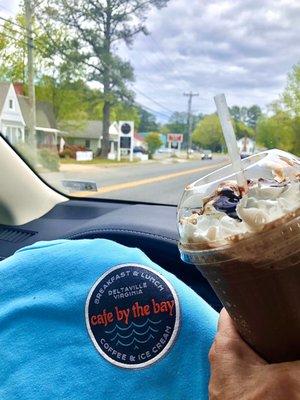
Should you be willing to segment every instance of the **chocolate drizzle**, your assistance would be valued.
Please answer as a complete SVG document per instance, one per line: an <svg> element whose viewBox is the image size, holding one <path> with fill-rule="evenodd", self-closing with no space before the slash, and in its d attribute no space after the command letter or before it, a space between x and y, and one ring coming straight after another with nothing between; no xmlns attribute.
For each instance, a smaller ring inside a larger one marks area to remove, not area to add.
<svg viewBox="0 0 300 400"><path fill-rule="evenodd" d="M220 191L219 195L214 202L213 205L216 210L225 213L232 218L240 220L236 212L236 207L241 198L241 196L237 196L232 189L228 188L225 188Z"/></svg>
<svg viewBox="0 0 300 400"><path fill-rule="evenodd" d="M212 203L213 207L218 211L226 213L230 217L241 221L236 212L237 205L245 193L245 190L238 187L229 182L225 182L217 189L217 193L213 196L214 200ZM271 187L284 187L288 185L288 181L286 180L279 182L274 179L268 179L260 178L257 183ZM248 180L247 183L249 188L254 185L254 181Z"/></svg>

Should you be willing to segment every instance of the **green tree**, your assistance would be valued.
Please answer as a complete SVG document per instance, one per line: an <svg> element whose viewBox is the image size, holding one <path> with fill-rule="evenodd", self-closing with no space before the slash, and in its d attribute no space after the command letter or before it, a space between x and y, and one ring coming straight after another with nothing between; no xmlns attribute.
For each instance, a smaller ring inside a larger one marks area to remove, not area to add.
<svg viewBox="0 0 300 400"><path fill-rule="evenodd" d="M69 127L70 123L77 126L87 119L88 115L88 104L92 104L85 97L93 91L80 79L84 74L83 67L79 67L60 58L53 59L56 52L55 48L49 41L48 35L43 32L37 25L35 17L32 28L33 30L35 62L35 78L36 100L51 103L53 107L55 117L60 128L65 130ZM27 93L26 65L27 59L27 48L24 16L21 9L18 15L7 22L1 27L0 36L0 54L1 58L0 69L0 80L11 82L22 82L25 96ZM57 45L64 43L66 32L54 27L51 31L51 36Z"/></svg>
<svg viewBox="0 0 300 400"><path fill-rule="evenodd" d="M231 116L234 120L239 121L241 120L241 111L239 106L233 105L235 106L233 106L229 108L230 114Z"/></svg>
<svg viewBox="0 0 300 400"><path fill-rule="evenodd" d="M280 148L284 150L289 151L297 155L300 155L300 64L296 64L288 75L287 84L283 93L280 98L272 102L269 106L269 112L274 114L270 117L264 117L260 119L257 128L257 139L259 143L269 148L274 147Z"/></svg>
<svg viewBox="0 0 300 400"><path fill-rule="evenodd" d="M199 122L196 128L193 133L192 140L195 144L203 148L211 149L213 151L222 151L225 144L221 127L218 116L215 114L210 114L212 115L205 116L204 119ZM254 137L254 131L242 122L233 120L233 124L235 132L237 139L247 136L248 137Z"/></svg>
<svg viewBox="0 0 300 400"><path fill-rule="evenodd" d="M159 129L159 125L156 121L156 117L152 114L146 110L145 110L141 107L139 108L140 120L139 131L144 132L156 131Z"/></svg>
<svg viewBox="0 0 300 400"><path fill-rule="evenodd" d="M210 149L215 152L222 151L224 145L224 141L221 127L218 116L216 114L212 114L204 117L198 124L196 128L193 133L192 138L193 143L201 147L206 149Z"/></svg>
<svg viewBox="0 0 300 400"><path fill-rule="evenodd" d="M24 39L24 35L22 33L18 34L14 29L12 31L12 26L9 22L5 22L0 29L0 55L1 59L0 68L0 80L10 82L25 82L25 75L26 53L26 43Z"/></svg>
<svg viewBox="0 0 300 400"><path fill-rule="evenodd" d="M237 122L241 122L253 129L255 129L259 118L261 117L262 113L261 108L257 105L253 105L249 108L245 107L241 107L235 105L231 107L230 108L230 113L232 117L233 120Z"/></svg>
<svg viewBox="0 0 300 400"><path fill-rule="evenodd" d="M262 111L260 107L257 105L253 105L247 109L247 117L246 124L251 128L255 130L259 119L262 115Z"/></svg>
<svg viewBox="0 0 300 400"><path fill-rule="evenodd" d="M293 153L299 156L300 156L300 117L295 117L294 119L293 117L292 125L294 134L294 138L293 143L294 141Z"/></svg>
<svg viewBox="0 0 300 400"><path fill-rule="evenodd" d="M188 120L188 116L187 112L174 112L171 116L168 123L164 125L162 133L179 133L184 135L184 141L186 144L187 140ZM192 126L192 130L196 127L199 122L204 118L203 114L200 114L196 115L192 115L192 120L191 122Z"/></svg>
<svg viewBox="0 0 300 400"><path fill-rule="evenodd" d="M280 111L274 115L270 118L266 117L261 118L257 126L257 143L267 148L280 148L280 149L293 152L296 146L296 140L295 127L292 119L285 111Z"/></svg>
<svg viewBox="0 0 300 400"><path fill-rule="evenodd" d="M101 1L87 0L48 0L46 5L41 4L39 14L40 18L55 20L54 25L60 24L64 27L68 27L70 37L59 51L63 55L71 48L75 50L72 59L89 65L89 80L101 83L103 87L103 129L102 154L105 158L109 151L109 130L112 106L119 100L133 98L133 93L127 87L127 83L134 80L133 69L129 63L122 60L116 53L117 45L122 41L129 45L133 42L135 36L139 33L148 34L145 24L147 14L152 6L159 8L164 7L169 0L105 0Z"/></svg>
<svg viewBox="0 0 300 400"><path fill-rule="evenodd" d="M36 87L36 98L37 100L51 103L53 107L55 117L61 129L66 130L69 128L70 124L79 124L88 119L88 111L87 113L88 103L86 93L89 89L83 81L72 82L66 81L60 81L48 76L43 76L37 84Z"/></svg>
<svg viewBox="0 0 300 400"><path fill-rule="evenodd" d="M33 17L33 23L32 28L34 43L34 59L36 82L39 82L41 78L45 75L51 76L57 80L66 79L70 80L79 79L82 75L82 68L60 58L52 59L55 55L57 46L61 46L65 42L67 35L66 31L55 26L52 27L51 32L44 33L37 23L37 19ZM0 27L0 55L1 59L0 70L0 79L5 81L22 82L26 85L27 51L27 39L25 27L25 20L23 6L21 5L20 13L15 18L11 18ZM48 35L51 35L52 39L50 43Z"/></svg>
<svg viewBox="0 0 300 400"><path fill-rule="evenodd" d="M187 130L187 113L185 112L174 112L171 116L167 124L166 123L166 127L170 133L178 133L185 134Z"/></svg>
<svg viewBox="0 0 300 400"><path fill-rule="evenodd" d="M145 137L145 141L148 147L149 154L149 158L152 158L155 151L159 149L163 144L163 143L158 132L151 132Z"/></svg>
<svg viewBox="0 0 300 400"><path fill-rule="evenodd" d="M300 64L296 64L293 68L292 72L288 74L287 85L281 98L284 106L289 114L294 117L300 117Z"/></svg>
<svg viewBox="0 0 300 400"><path fill-rule="evenodd" d="M113 106L111 113L111 120L114 121L129 120L134 122L135 129L138 129L140 124L141 117L140 116L139 109L136 107L128 103L124 102L118 102L117 104Z"/></svg>
<svg viewBox="0 0 300 400"><path fill-rule="evenodd" d="M244 136L252 138L255 136L255 133L253 129L244 123L240 121L233 121L233 124L235 132L237 139L243 138Z"/></svg>
<svg viewBox="0 0 300 400"><path fill-rule="evenodd" d="M245 123L247 119L247 111L248 111L247 107L240 107L235 105L231 107L230 106L229 110L233 120L238 121L244 122Z"/></svg>

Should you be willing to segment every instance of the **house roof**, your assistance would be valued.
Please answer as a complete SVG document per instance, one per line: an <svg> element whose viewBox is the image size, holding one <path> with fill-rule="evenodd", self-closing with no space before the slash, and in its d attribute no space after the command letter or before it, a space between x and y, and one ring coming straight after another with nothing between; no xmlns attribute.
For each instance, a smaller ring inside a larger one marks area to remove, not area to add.
<svg viewBox="0 0 300 400"><path fill-rule="evenodd" d="M52 105L46 102L36 101L36 126L46 128L57 129L57 126ZM30 122L29 119L30 112L29 103L29 98L25 96L17 95L22 114L26 125L28 126Z"/></svg>
<svg viewBox="0 0 300 400"><path fill-rule="evenodd" d="M134 133L134 139L136 139L136 140L144 142L145 140L144 136L143 136L138 133Z"/></svg>
<svg viewBox="0 0 300 400"><path fill-rule="evenodd" d="M2 110L7 96L10 85L10 83L0 82L0 114Z"/></svg>
<svg viewBox="0 0 300 400"><path fill-rule="evenodd" d="M88 120L77 126L76 121L70 121L70 122L66 124L71 126L65 129L68 133L64 136L72 138L94 139L98 139L102 136L103 126L102 121L96 120Z"/></svg>

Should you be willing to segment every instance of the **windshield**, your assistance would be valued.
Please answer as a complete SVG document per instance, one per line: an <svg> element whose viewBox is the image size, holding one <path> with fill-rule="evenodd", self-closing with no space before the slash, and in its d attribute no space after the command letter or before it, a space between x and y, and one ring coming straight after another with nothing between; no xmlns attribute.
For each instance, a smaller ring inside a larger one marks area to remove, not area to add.
<svg viewBox="0 0 300 400"><path fill-rule="evenodd" d="M41 177L54 187L69 195L74 196L171 204L177 204L185 186L229 162L213 98L217 94L225 92L242 158L269 148L278 148L300 155L300 66L299 29L300 3L292 0L263 1L191 0L98 0L94 1L78 0L25 0L21 2L2 0L0 4L0 132L23 156Z"/></svg>

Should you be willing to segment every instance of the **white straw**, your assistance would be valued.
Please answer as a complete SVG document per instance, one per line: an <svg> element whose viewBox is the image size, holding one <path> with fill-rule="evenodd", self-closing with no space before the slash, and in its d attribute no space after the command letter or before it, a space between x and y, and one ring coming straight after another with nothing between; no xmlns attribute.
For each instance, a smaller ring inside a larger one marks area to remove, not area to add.
<svg viewBox="0 0 300 400"><path fill-rule="evenodd" d="M247 184L243 171L241 160L233 127L229 111L224 94L219 94L214 97L214 99L217 109L218 114L222 128L229 155L233 166L234 171L236 174L237 182L239 186L246 188Z"/></svg>

